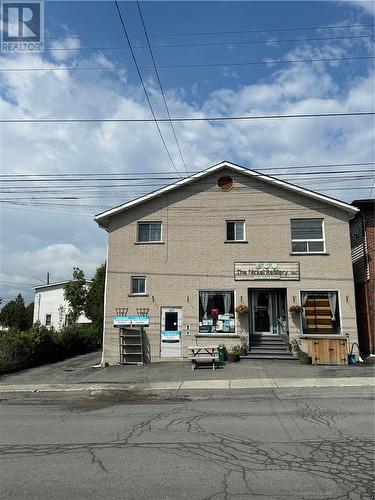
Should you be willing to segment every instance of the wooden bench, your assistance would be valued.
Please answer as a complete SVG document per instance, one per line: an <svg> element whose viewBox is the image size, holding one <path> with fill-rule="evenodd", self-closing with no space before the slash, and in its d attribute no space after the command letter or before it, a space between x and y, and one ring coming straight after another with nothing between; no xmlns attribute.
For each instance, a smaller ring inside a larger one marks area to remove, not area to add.
<svg viewBox="0 0 375 500"><path fill-rule="evenodd" d="M215 370L217 365L215 364L219 362L218 349L217 345L213 347L211 346L191 346L187 348L190 352L188 359L191 361L193 372L196 368L198 364L212 364L212 369Z"/></svg>

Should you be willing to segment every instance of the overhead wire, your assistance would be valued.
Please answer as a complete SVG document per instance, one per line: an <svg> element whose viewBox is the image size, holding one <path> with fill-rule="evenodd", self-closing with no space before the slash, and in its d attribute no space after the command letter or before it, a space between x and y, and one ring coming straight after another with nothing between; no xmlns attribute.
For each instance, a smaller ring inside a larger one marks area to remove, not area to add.
<svg viewBox="0 0 375 500"><path fill-rule="evenodd" d="M264 32L276 32L299 31L317 30L338 29L367 28L375 26L374 24L352 24L348 25L338 25L307 27L296 27L274 28L263 28L226 31L197 32L167 33L149 33L149 36L156 37L183 36L197 36L229 34L257 33ZM100 34L94 35L77 35L63 34L65 35L50 37L46 36L46 39L50 39L57 40L55 39L78 38L122 38L123 34L115 35ZM137 34L129 34L129 38L143 36L141 33Z"/></svg>
<svg viewBox="0 0 375 500"><path fill-rule="evenodd" d="M284 43L326 41L337 40L372 39L374 35L372 32L371 34L361 35L318 37L286 39L253 40L232 41L210 42L187 43L163 44L152 44L151 46L158 49L171 48L182 48L210 46L224 46L262 44L275 44ZM99 50L103 51L112 50L125 50L130 49L130 47L124 46L116 46L112 47L94 46L92 47L46 47L46 50L51 52L60 51L72 51L79 52L84 51ZM148 45L134 45L133 49L147 49ZM129 37L126 38L130 41Z"/></svg>
<svg viewBox="0 0 375 500"><path fill-rule="evenodd" d="M266 65L270 66L274 64L291 64L300 63L323 62L332 62L360 60L374 60L375 56L349 56L347 57L321 58L299 59L280 60L254 61L227 62L217 63L204 63L182 64L158 64L158 69L169 69L196 68L233 67L253 65ZM26 68L14 67L0 68L0 72L22 72L45 71L69 71L92 70L104 71L131 70L136 70L136 68L129 66L76 66L54 67L32 67ZM140 69L153 69L155 66L139 65Z"/></svg>
<svg viewBox="0 0 375 500"><path fill-rule="evenodd" d="M138 10L141 20L142 25L146 39L155 72L165 107L167 113L174 138L179 152L182 163L186 172L189 172L183 156L182 152L171 117L165 94L159 73L154 55L149 38L147 31L146 26L140 5L139 1L137 0L137 4Z"/></svg>
<svg viewBox="0 0 375 500"><path fill-rule="evenodd" d="M165 150L176 172L181 176L181 174L177 168L174 161L168 148L155 114L147 89L134 52L130 39L129 39L125 23L117 0L115 0L115 4L120 21L122 27L125 34L132 57L134 63L136 67L138 75L146 97L148 103L153 117L153 120L157 128L158 132L163 144Z"/></svg>
<svg viewBox="0 0 375 500"><path fill-rule="evenodd" d="M21 173L10 174L4 173L0 174L0 178L3 177L46 177L69 176L85 176L83 177L92 176L123 175L136 175L144 177L150 175L168 175L176 173L172 171L142 171L138 170L136 171L112 172L100 173L102 172L83 172L59 173L47 174L43 173L41 174L31 173L27 174ZM257 167L257 171L282 170L290 169L315 168L343 167L348 166L360 166L375 165L375 161L364 161L362 162L330 163L316 164L288 165L273 167ZM196 171L192 170L187 173L192 175L196 173ZM358 171L354 169L353 171Z"/></svg>
<svg viewBox="0 0 375 500"><path fill-rule="evenodd" d="M172 122L194 122L217 121L238 121L266 119L301 118L324 117L336 117L359 116L373 116L375 113L371 111L359 111L355 112L341 112L319 113L282 114L266 115L231 116L194 117L171 117ZM4 118L0 119L0 123L9 123L13 124L18 123L101 123L111 122L118 123L146 123L155 122L160 123L169 122L169 118L158 118L153 118L70 118Z"/></svg>

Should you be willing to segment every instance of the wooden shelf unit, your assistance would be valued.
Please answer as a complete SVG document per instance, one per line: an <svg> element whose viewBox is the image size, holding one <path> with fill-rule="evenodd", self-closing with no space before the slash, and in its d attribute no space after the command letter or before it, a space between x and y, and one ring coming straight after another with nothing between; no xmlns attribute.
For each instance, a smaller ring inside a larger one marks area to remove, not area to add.
<svg viewBox="0 0 375 500"><path fill-rule="evenodd" d="M134 364L141 365L144 363L143 348L143 328L141 327L138 328L134 327L120 327L119 330L120 352L120 363L125 364Z"/></svg>

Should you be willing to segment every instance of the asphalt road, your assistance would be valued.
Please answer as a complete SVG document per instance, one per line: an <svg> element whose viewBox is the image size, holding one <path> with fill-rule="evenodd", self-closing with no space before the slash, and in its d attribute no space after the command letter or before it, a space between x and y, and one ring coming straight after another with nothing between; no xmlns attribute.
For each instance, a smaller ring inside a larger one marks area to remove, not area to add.
<svg viewBox="0 0 375 500"><path fill-rule="evenodd" d="M0 411L0 473L1 477L0 498L8 500L17 499L207 499L373 499L373 400L369 396L370 388L297 390L287 393L253 391L246 395L238 396L167 401L118 398L114 396L91 398L80 395L2 395Z"/></svg>

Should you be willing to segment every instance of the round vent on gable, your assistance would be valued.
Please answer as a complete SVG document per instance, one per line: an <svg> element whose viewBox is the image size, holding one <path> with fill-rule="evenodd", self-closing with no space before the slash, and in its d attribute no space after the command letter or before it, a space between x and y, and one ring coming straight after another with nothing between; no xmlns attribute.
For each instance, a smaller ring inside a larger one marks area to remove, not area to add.
<svg viewBox="0 0 375 500"><path fill-rule="evenodd" d="M234 182L232 178L229 176L221 176L218 180L217 184L219 189L222 191L227 191L231 190L234 186Z"/></svg>

